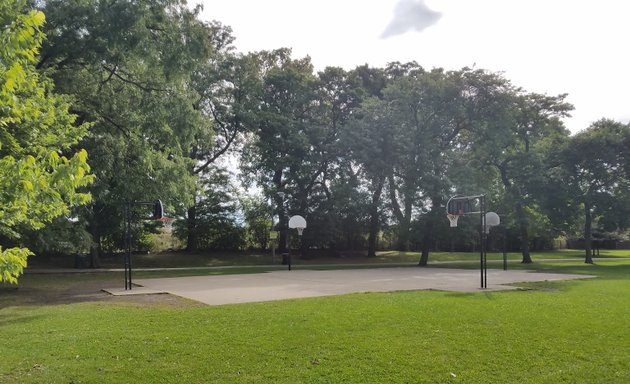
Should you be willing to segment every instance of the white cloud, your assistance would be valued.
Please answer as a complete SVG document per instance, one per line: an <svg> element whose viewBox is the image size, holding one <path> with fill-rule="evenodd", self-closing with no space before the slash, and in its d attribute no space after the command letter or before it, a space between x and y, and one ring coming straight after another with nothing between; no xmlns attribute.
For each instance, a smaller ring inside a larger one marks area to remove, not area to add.
<svg viewBox="0 0 630 384"><path fill-rule="evenodd" d="M421 32L428 27L436 23L440 19L441 14L428 8L424 0L399 0L394 11L394 17L382 33L381 38L387 38L406 33L413 30Z"/></svg>

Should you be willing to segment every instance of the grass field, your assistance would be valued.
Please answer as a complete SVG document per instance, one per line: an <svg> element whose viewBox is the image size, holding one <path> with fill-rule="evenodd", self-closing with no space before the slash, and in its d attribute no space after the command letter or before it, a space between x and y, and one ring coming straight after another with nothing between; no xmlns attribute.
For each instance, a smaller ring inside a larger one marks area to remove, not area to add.
<svg viewBox="0 0 630 384"><path fill-rule="evenodd" d="M630 383L630 260L624 259L630 254L611 253L606 259L596 259L596 265L586 265L569 253L533 255L540 260L530 267L511 262L510 267L562 272L596 274L599 278L580 281L529 284L519 291L463 294L429 291L358 294L331 297L208 307L183 300L173 303L158 297L150 302L81 299L73 296L61 301L54 299L68 292L73 285L106 284L119 278L117 274L28 275L19 290L0 290L0 383L13 383L342 383ZM476 267L469 260L476 255L441 256L448 266ZM212 270L216 274L237 270Z"/></svg>

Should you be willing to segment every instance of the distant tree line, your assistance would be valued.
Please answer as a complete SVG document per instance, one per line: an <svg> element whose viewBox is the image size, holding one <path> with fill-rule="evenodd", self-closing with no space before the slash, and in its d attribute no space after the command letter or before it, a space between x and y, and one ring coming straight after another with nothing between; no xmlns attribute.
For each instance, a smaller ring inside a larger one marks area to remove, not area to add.
<svg viewBox="0 0 630 384"><path fill-rule="evenodd" d="M532 93L514 85L501 74L479 69L426 69L416 63L392 62L382 69L362 65L348 71L334 66L315 72L309 57L295 59L288 48L244 54L237 51L230 28L216 21L202 22L199 7L190 9L183 0L106 1L102 0L11 0L0 8L3 28L32 28L39 35L28 54L12 53L26 61L21 67L37 75L28 79L61 109L49 118L58 120L61 131L47 133L37 119L15 120L16 107L9 104L12 52L24 48L3 44L0 74L3 88L0 118L2 173L9 172L10 135L24 141L45 139L73 167L78 178L61 187L67 208L46 216L46 225L25 225L7 220L5 200L0 208L0 244L40 252L73 252L91 250L93 266L98 266L98 255L123 248L123 205L129 201L162 199L169 215L177 218L174 231L188 250L266 248L272 220L280 231L280 253L290 245L286 229L289 216L300 213L309 222L301 243L305 249L363 250L371 257L381 247L421 251L420 265L427 265L432 249L474 249L477 239L475 224L462 219L457 229L448 229L444 208L447 199L454 194L486 194L490 208L502 215L502 233L492 241L523 253L523 263L531 262L530 249L547 247L559 235L580 235L590 240L597 231L623 236L630 224L629 161L630 125L603 118L572 137L561 121L573 108L562 95L552 96ZM228 159L239 164L241 185L261 192L251 197L234 186ZM2 184L2 199L19 199L20 192ZM134 238L157 227L155 223L134 226ZM33 27L23 23L27 14L39 21ZM28 100L29 92L16 92L17 99ZM26 209L38 210L30 199ZM588 246L585 261L592 262Z"/></svg>

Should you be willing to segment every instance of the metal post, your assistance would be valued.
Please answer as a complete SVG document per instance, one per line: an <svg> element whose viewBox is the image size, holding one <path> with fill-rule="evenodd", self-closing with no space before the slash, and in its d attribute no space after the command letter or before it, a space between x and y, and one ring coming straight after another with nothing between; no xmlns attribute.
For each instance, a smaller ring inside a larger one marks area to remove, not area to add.
<svg viewBox="0 0 630 384"><path fill-rule="evenodd" d="M132 277L131 238L131 231L132 209L134 205L152 205L154 209L153 219L158 219L162 218L163 210L162 202L159 200L151 202L152 201L132 201L126 201L124 210L125 222L125 255L124 260L125 268L125 290L132 290Z"/></svg>
<svg viewBox="0 0 630 384"><path fill-rule="evenodd" d="M503 236L503 270L506 271L507 269L507 229L504 225Z"/></svg>
<svg viewBox="0 0 630 384"><path fill-rule="evenodd" d="M485 233L486 222L486 218L485 195L479 196L480 206L480 272L481 288L487 288L487 255L486 251L487 245L487 237Z"/></svg>
<svg viewBox="0 0 630 384"><path fill-rule="evenodd" d="M131 203L127 202L125 206L125 246L126 250L125 255L125 290L131 290L132 288L131 258Z"/></svg>
<svg viewBox="0 0 630 384"><path fill-rule="evenodd" d="M479 197L480 217L479 241L480 255L480 287L484 289L483 261L483 253L484 243L483 239L484 229L484 217L483 200L481 196Z"/></svg>
<svg viewBox="0 0 630 384"><path fill-rule="evenodd" d="M292 262L291 257L291 248L290 235L291 231L287 231L287 258L288 270L291 271L291 266Z"/></svg>
<svg viewBox="0 0 630 384"><path fill-rule="evenodd" d="M487 288L487 263L488 237L486 233L485 232L485 226L487 225L486 218L487 210L486 205L485 196L483 196L484 202L484 234L485 238L484 253L484 288Z"/></svg>
<svg viewBox="0 0 630 384"><path fill-rule="evenodd" d="M274 265L276 264L275 249L275 239L269 239L271 240L272 254L272 265ZM271 231L274 231L274 221L273 202L273 198L272 200L272 206L271 225Z"/></svg>

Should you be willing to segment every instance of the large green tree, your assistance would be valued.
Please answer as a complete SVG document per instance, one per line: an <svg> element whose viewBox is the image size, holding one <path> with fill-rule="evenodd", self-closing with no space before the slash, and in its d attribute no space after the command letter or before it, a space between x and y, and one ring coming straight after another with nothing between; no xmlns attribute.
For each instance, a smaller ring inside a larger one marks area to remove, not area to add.
<svg viewBox="0 0 630 384"><path fill-rule="evenodd" d="M393 166L388 176L388 183L391 205L399 227L398 249L405 250L409 249L411 224L414 217L421 213L423 205L433 212L432 207L442 207L449 187L448 182L444 176L447 170L449 159L448 154L454 141L468 125L465 106L466 97L463 87L463 77L461 71L446 72L438 68L428 72L419 67L411 68L406 74L395 79L385 90L385 101L391 105L390 123L394 125L394 157ZM424 231L425 243L431 238L432 220L430 220Z"/></svg>
<svg viewBox="0 0 630 384"><path fill-rule="evenodd" d="M200 186L198 200L196 207L196 223L195 230L198 231L196 238L196 249L213 250L239 250L245 246L245 232L237 220L237 211L239 207L238 194L226 170L212 166L208 170L204 176L199 182ZM187 232L189 228L188 222L182 220L175 223L175 233L182 241L190 237Z"/></svg>
<svg viewBox="0 0 630 384"><path fill-rule="evenodd" d="M355 68L352 72L352 76L356 78L363 95L358 109L354 111L348 120L340 138L340 143L343 148L342 156L345 173L351 182L357 184L355 191L361 195L368 195L362 198L353 197L353 202L364 200L360 213L354 216L364 216L365 224L361 225L357 223L353 225L366 227L368 232L367 247L368 258L376 256L378 235L384 218L383 192L392 157L390 124L385 120L388 115L388 106L382 103L383 91L387 83L387 78L384 70L380 68L372 68L365 65Z"/></svg>
<svg viewBox="0 0 630 384"><path fill-rule="evenodd" d="M305 216L318 209L322 197L330 192L330 181L334 174L339 152L338 140L342 127L349 112L356 104L351 78L340 68L328 68L316 76L309 58L292 59L290 50L281 49L276 51L259 53L260 82L259 93L260 106L257 115L257 125L253 139L248 143L242 159L243 167L248 179L261 185L266 195L274 199L275 211L278 215L281 231L279 246L281 252L285 250L287 243L286 227L289 213ZM309 239L310 234L305 234L305 239Z"/></svg>
<svg viewBox="0 0 630 384"><path fill-rule="evenodd" d="M414 63L391 63L386 70L387 82L380 98L369 107L372 118L366 121L380 122L374 132L378 135L387 135L379 144L364 149L373 155L365 160L375 165L378 158L383 161L380 172L384 172L392 212L397 224L398 232L397 248L405 250L410 248L412 224L422 218L421 242L422 254L418 264L426 266L430 249L435 243L435 230L444 222L442 209L448 196L457 187L449 177L455 163L470 149L471 132L484 124L484 120L492 118L487 113L488 108L494 101L493 95L504 85L500 77L489 73L465 68L459 71L445 71L441 69L426 70ZM375 185L379 186L384 183L376 179ZM365 139L372 136L361 134ZM381 150L384 157L379 156Z"/></svg>
<svg viewBox="0 0 630 384"><path fill-rule="evenodd" d="M364 102L361 108L349 123L341 141L347 145L347 151L346 155L357 168L363 187L368 191L369 199L367 204L368 230L368 246L367 253L368 257L376 256L378 234L383 220L384 212L384 205L382 199L387 177L391 169L391 164L393 156L393 136L391 132L392 127L387 118L390 114L387 104L375 97L371 97Z"/></svg>
<svg viewBox="0 0 630 384"><path fill-rule="evenodd" d="M573 107L564 101L566 95L551 96L526 92L507 83L495 94L495 99L484 122L475 133L473 140L476 157L482 164L492 167L498 172L506 199L506 204L512 207L520 238L523 263L531 263L530 248L530 220L531 212L536 211L537 203L536 195L545 183L544 170L552 166L544 163L550 149L561 144L568 136L568 131L560 120L561 117L566 116Z"/></svg>
<svg viewBox="0 0 630 384"><path fill-rule="evenodd" d="M191 10L183 0L106 1L102 0L50 0L41 4L50 21L47 31L49 37L38 66L52 72L59 91L76 97L72 108L82 121L94 122L89 135L81 142L90 152L96 181L91 188L94 200L89 210L81 211L82 217L87 223L98 248L105 242L115 245L119 238L123 204L127 201L162 199L168 207L182 213L192 203L195 186L195 175L192 171L196 159L191 150L198 140L211 141L213 125L211 117L204 113L198 102L201 98L194 77L206 68L212 53L212 42L222 40L214 35L221 30L198 20L199 8Z"/></svg>
<svg viewBox="0 0 630 384"><path fill-rule="evenodd" d="M75 124L76 116L69 112L71 99L54 94L51 80L37 71L35 67L40 46L44 37L42 29L45 19L44 13L34 10L27 11L24 0L10 0L0 3L0 281L15 283L26 265L26 258L32 253L26 248L20 247L20 233L26 229L38 229L59 216L69 214L71 205L86 204L90 198L89 194L77 191L92 181L85 151L76 147L78 140L86 134L88 126L84 124Z"/></svg>
<svg viewBox="0 0 630 384"><path fill-rule="evenodd" d="M212 123L204 126L195 133L189 155L194 161L191 165L191 175L200 178L218 162L231 156L235 159L247 133L252 130L255 123L259 102L258 97L259 76L256 54L242 55L234 52L233 41L230 29L215 22L210 25L213 53L202 70L193 74L193 83L199 97L194 106ZM197 207L203 194L202 185L198 183L192 205L188 207L186 216L188 228L187 250L193 251L198 247ZM213 186L206 183L206 187L213 188Z"/></svg>
<svg viewBox="0 0 630 384"><path fill-rule="evenodd" d="M627 141L630 136L630 125L607 119L603 119L594 123L587 129L572 136L561 151L562 164L565 171L564 182L568 187L573 198L582 206L584 219L585 263L593 263L592 247L594 214L598 212L613 216L610 208L617 207L616 211L628 213L626 208L630 206L629 198L630 182L626 168L628 152ZM623 219L617 222L619 226L627 226L627 221Z"/></svg>

